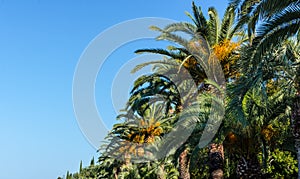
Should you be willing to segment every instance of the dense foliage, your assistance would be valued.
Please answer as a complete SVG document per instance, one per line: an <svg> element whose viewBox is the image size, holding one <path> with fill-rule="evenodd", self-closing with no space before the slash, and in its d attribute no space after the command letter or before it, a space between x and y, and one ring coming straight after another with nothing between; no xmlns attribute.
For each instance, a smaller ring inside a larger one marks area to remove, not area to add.
<svg viewBox="0 0 300 179"><path fill-rule="evenodd" d="M203 14L202 10L193 3L191 12L186 14L191 18L191 22L182 22L171 24L162 29L154 26L150 28L161 33L156 40L165 40L173 44L163 49L152 48L136 50L136 53L154 53L162 55L162 60L137 65L133 73L148 65L153 65L153 73L139 77L135 82L125 109L117 118L119 122L115 124L107 137L108 143L103 145L99 150L100 156L97 163L92 160L90 166L83 168L81 163L79 172L74 174L67 173L65 178L79 179L84 178L150 178L182 178L186 179L193 178L297 178L300 156L300 32L300 2L296 0L231 0L221 21L215 8L209 8L207 19ZM220 122L220 127L209 143L198 143L206 129ZM209 120L212 104L220 111L224 111L225 116L222 121L216 116L212 125ZM207 69L218 69L217 63L225 75L213 74L224 78L224 83L213 79ZM175 136L182 136L183 141L168 136L170 133ZM187 34L190 38L179 36L180 32ZM189 136L184 136L183 131L188 131ZM157 151L163 151L162 158ZM169 139L164 143L165 138Z"/></svg>

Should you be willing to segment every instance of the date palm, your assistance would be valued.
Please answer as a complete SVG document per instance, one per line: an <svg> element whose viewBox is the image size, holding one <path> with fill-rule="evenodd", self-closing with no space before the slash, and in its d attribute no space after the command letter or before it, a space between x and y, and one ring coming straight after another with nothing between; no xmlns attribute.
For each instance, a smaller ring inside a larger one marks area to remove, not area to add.
<svg viewBox="0 0 300 179"><path fill-rule="evenodd" d="M220 62L222 66L226 79L234 78L236 74L234 69L232 68L237 56L236 51L240 42L233 42L233 37L238 35L243 38L243 34L238 27L234 27L235 15L235 10L232 6L228 6L221 21L215 8L211 7L208 11L209 18L206 19L200 7L198 7L193 3L192 7L193 11L193 15L186 13L194 23L184 22L180 22L171 24L162 29L153 26L152 29L161 32L161 35L156 38L159 40L167 40L180 46L178 47L170 46L166 49L156 49L154 48L137 50L136 53L155 53L170 57L170 59L175 60L188 69L196 83L199 84L204 81L207 76L202 64L192 53L193 39L198 39L203 38L203 46L213 52ZM184 33L192 37L189 40L175 34L178 32ZM238 39L242 41L242 38Z"/></svg>
<svg viewBox="0 0 300 179"><path fill-rule="evenodd" d="M151 150L152 145L157 141L166 133L172 129L171 124L176 119L174 116L166 115L163 104L158 103L152 103L148 108L144 108L144 110L139 112L129 111L126 110L117 117L121 122L114 125L108 136L109 142L101 148L100 152L102 152L100 159L99 159L105 170L103 170L101 176L105 176L109 178L116 176L120 178L157 178L161 179L166 178L177 178L178 173L171 157L160 158L157 160L153 160L154 150ZM106 163L111 160L115 162L108 164Z"/></svg>
<svg viewBox="0 0 300 179"><path fill-rule="evenodd" d="M166 61L165 63L159 63L155 68L154 74L140 77L136 82L128 106L129 111L137 111L138 114L144 113L152 105L156 103L164 104L165 108L159 112L168 116L167 120L171 123L169 123L174 132L173 136L181 136L180 132L184 131L193 126L188 124L195 120L200 123L199 118L187 117L190 116L199 116L199 110L191 107L193 100L189 100L188 98L194 99L195 95L192 91L197 92L197 88L191 91L193 83L193 80L182 80L184 77L177 71L182 71L177 63L173 64ZM179 166L180 178L189 178L189 152L187 143L190 142L181 143L179 137L175 140L171 138L161 146L159 144L159 148L167 152L166 155L171 151L179 147L181 148L175 153L175 159L179 158ZM156 75L156 73L160 74L164 74L166 73L169 78L163 75ZM174 126L178 121L180 125ZM149 85L144 85L149 82ZM182 121L179 122L179 117ZM184 146L186 147L180 147L180 145ZM194 137L193 140L197 140Z"/></svg>
<svg viewBox="0 0 300 179"><path fill-rule="evenodd" d="M265 24L266 25L268 24L271 31L266 30L266 31L270 37L269 38L278 41L276 42L280 42L284 36L284 34L288 35L289 34L294 34L297 27L299 27L299 10L299 0L285 0L283 1L279 0L230 0L230 4L235 8L238 15L239 22L237 26L240 28L246 26L250 42L257 36L256 33L257 31L259 34L261 29L256 29L263 27L259 25L259 21L265 22L263 21L277 21L277 23ZM279 35L277 40L272 37L277 37ZM273 44L277 44L274 40Z"/></svg>
<svg viewBox="0 0 300 179"><path fill-rule="evenodd" d="M238 96L238 92L236 98L232 97L233 101L241 99L241 102L230 104L232 109L228 110L227 118L232 119L230 123L225 125L230 130L235 131L226 137L224 144L229 153L232 153L239 156L234 156L238 161L236 170L239 177L245 178L249 177L256 178L262 177L261 168L266 167L266 163L268 160L269 153L276 148L283 148L282 144L279 143L281 140L284 144L293 142L285 138L288 131L288 126L290 125L289 116L291 111L289 106L285 103L290 100L290 96L286 94L286 91L273 88L267 88L251 87L243 97ZM258 161L257 157L259 153L262 153L262 157L263 167ZM269 92L275 89L275 92ZM263 96L265 92L267 96Z"/></svg>
<svg viewBox="0 0 300 179"><path fill-rule="evenodd" d="M272 61L272 58L266 58L270 52L274 54L274 50L283 47L287 48L286 39L292 38L296 43L296 47L292 48L287 56L289 61L284 64L281 63L277 66L270 67L271 70L279 72L278 66L282 65L280 72L285 81L289 82L289 86L281 86L287 90L286 94L291 94L292 98L288 101L293 101L293 105L289 104L292 109L292 114L291 118L293 126L296 145L296 149L298 150L298 168L300 168L300 163L299 126L299 93L299 80L297 76L299 76L299 50L299 38L297 40L296 36L299 36L300 22L300 1L296 0L291 0L281 1L277 0L273 1L269 0L260 0L256 1L246 0L233 0L231 5L238 7L240 17L239 21L240 25L246 24L249 36L251 37L250 45L243 49L242 60L240 61L247 62L240 65L244 72L256 76L253 78L251 77L247 79L248 83L244 89L248 90L249 89L256 85L263 85L264 80L262 70L265 65ZM273 78L279 78L277 73L273 73ZM300 173L299 171L298 177L300 177ZM260 19L262 22L258 23Z"/></svg>
<svg viewBox="0 0 300 179"><path fill-rule="evenodd" d="M234 27L234 8L230 5L226 10L223 18L220 22L217 12L213 7L208 9L209 20L205 18L200 8L198 8L193 2L193 17L191 14L187 13L194 23L181 22L168 25L168 26L163 29L152 27L153 29L161 32L161 35L156 39L161 40L166 40L177 43L180 47L176 47L172 46L167 49L169 50L161 49L143 49L135 51L138 53L157 53L168 57L169 60L175 61L180 64L178 66L186 68L200 91L207 90L208 85L204 81L208 78L207 69L203 68L203 67L208 65L208 61L204 62L193 56L193 51L196 47L192 46L196 39L203 39L197 42L202 43L203 47L198 48L199 53L204 47L204 53L210 53L218 59L222 69L216 70L214 71L224 71L226 81L233 81L237 76L237 71L233 67L238 55L236 50L240 42L233 42L232 39L234 35L236 35L239 29ZM185 179L190 177L186 175L188 172L189 156L188 149L183 149L179 155L181 172ZM160 92L171 87L168 83L159 83L166 86L165 87L155 86L150 86L146 89L141 89L142 92L155 91L152 89L162 89ZM175 34L178 32L182 32L191 36L191 40L187 40ZM142 99L141 96L146 96L145 100L149 97L147 94L138 92L133 94L133 98L134 100L136 95ZM177 96L172 98L176 107L184 105L175 100L180 98ZM149 64L158 64L161 62L150 62L139 66L139 68ZM212 153L224 153L221 151L211 150ZM137 106L133 99L131 106ZM143 83L150 83L146 79ZM222 169L221 165L215 169ZM173 96L171 95L167 95L168 98Z"/></svg>

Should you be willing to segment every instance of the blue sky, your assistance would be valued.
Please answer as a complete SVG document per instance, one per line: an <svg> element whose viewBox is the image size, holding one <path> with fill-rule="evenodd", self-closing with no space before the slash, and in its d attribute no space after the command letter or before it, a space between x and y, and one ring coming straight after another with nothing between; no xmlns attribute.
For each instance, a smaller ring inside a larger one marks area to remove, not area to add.
<svg viewBox="0 0 300 179"><path fill-rule="evenodd" d="M144 1L138 0L118 1L69 1L59 1L31 0L27 1L1 0L0 5L0 109L0 119L1 123L0 134L1 147L0 152L0 178L7 179L35 179L39 178L52 179L65 174L67 170L74 172L78 170L80 160L84 160L82 164L87 165L93 156L97 157L96 149L90 145L81 132L74 114L72 100L72 85L74 72L80 56L89 43L100 33L111 26L126 20L144 17L159 17L168 18L180 21L189 21L183 12L191 10L191 1L175 0L163 0ZM152 47L154 43L138 42L122 48L110 57L114 60L105 68L115 68L114 66L134 57L133 51L140 47ZM103 71L104 75L100 73L96 86L97 105L106 104L110 91L110 86L105 86L101 81L105 76L112 80L114 74ZM195 2L201 6L206 14L208 6L215 6L222 15L228 1L217 0L200 1ZM111 126L116 115L109 104L104 116L107 120L107 126Z"/></svg>

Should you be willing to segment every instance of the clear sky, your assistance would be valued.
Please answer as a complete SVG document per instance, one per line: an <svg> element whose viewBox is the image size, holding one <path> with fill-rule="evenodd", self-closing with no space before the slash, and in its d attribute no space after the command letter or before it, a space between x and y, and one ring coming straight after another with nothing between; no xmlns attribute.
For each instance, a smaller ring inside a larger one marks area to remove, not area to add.
<svg viewBox="0 0 300 179"><path fill-rule="evenodd" d="M97 157L96 149L90 145L80 131L74 114L72 100L72 85L74 72L80 56L86 47L99 33L112 26L123 21L143 17L157 17L168 18L180 21L190 20L185 16L184 11L191 11L191 0L154 0L150 1L140 0L115 1L95 0L85 1L81 0L75 1L68 0L64 1L52 0L53 1L39 0L18 1L14 0L0 0L0 122L0 139L1 143L0 152L0 179L54 179L65 174L67 170L74 172L78 171L80 160L84 160L82 164L87 165L93 156ZM111 56L115 60L114 63L125 63L117 59L133 58L125 55L132 54L134 49L142 47L147 47L148 43L136 43ZM208 6L215 6L222 15L228 1L224 0L199 0L195 2L201 6L206 14ZM102 88L101 78L98 80L96 89L97 105L101 106L106 96L101 92L110 94L110 88ZM109 109L104 114L105 118L111 120L106 126L111 126L116 115L113 110ZM113 74L109 73L100 75L113 79ZM114 64L110 64L107 68L113 68Z"/></svg>

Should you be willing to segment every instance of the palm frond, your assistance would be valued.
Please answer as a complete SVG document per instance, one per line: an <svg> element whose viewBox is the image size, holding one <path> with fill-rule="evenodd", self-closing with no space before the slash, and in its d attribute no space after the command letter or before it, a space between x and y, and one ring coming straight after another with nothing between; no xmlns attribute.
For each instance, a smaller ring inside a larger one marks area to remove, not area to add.
<svg viewBox="0 0 300 179"><path fill-rule="evenodd" d="M233 29L230 29L233 25L235 19L234 8L232 6L228 6L223 17L222 23L220 28L219 37L219 41L221 42L225 40L226 39L231 39L234 33L229 31Z"/></svg>
<svg viewBox="0 0 300 179"><path fill-rule="evenodd" d="M153 65L153 69L152 70L159 74L164 74L162 70L161 71L162 66L163 67L167 68L169 66L170 68L168 69L173 68L177 69L177 66L180 64L173 59L169 59L167 60L161 60L146 62L135 66L131 71L131 73L135 73L145 67L149 65ZM183 58L185 57L182 57L179 59ZM159 70L158 68L159 68L161 69ZM169 70L168 72L170 72Z"/></svg>
<svg viewBox="0 0 300 179"><path fill-rule="evenodd" d="M261 1L261 3L259 5L263 11L260 11L263 18L267 18L272 16L274 14L279 12L283 10L287 7L294 3L298 2L298 0L263 0L265 1Z"/></svg>
<svg viewBox="0 0 300 179"><path fill-rule="evenodd" d="M186 22L181 22L177 23L173 23L165 27L164 30L166 32L172 33L173 32L177 32L179 31L184 32L192 36L194 35L197 30L197 27L196 26Z"/></svg>
<svg viewBox="0 0 300 179"><path fill-rule="evenodd" d="M198 24L196 20L190 13L186 11L185 13L194 23L196 26Z"/></svg>
<svg viewBox="0 0 300 179"><path fill-rule="evenodd" d="M196 24L197 27L202 27L206 25L206 20L202 12L201 8L196 6L194 2L192 2L192 6L193 14L197 23Z"/></svg>
<svg viewBox="0 0 300 179"><path fill-rule="evenodd" d="M273 45L281 44L284 40L285 39L294 35L299 31L300 25L300 4L286 8L283 12L277 14L268 21L262 25L261 26L257 31L257 37L254 39L253 44L254 47L253 52L251 59L259 59L271 48L275 46Z"/></svg>
<svg viewBox="0 0 300 179"><path fill-rule="evenodd" d="M243 0L229 0L229 6L232 6L234 8L232 9L238 10L238 8Z"/></svg>
<svg viewBox="0 0 300 179"><path fill-rule="evenodd" d="M243 15L239 18L237 22L234 26L233 29L230 34L229 37L232 37L233 36L235 32L242 30L244 29L242 28L246 25L244 24L247 24L250 19L250 16L248 14L244 14L246 15Z"/></svg>
<svg viewBox="0 0 300 179"><path fill-rule="evenodd" d="M219 30L220 26L219 21L220 23L219 17L215 8L211 7L208 10L209 19L208 24L209 29L209 33L208 37L210 45L212 46L219 43Z"/></svg>
<svg viewBox="0 0 300 179"><path fill-rule="evenodd" d="M188 42L189 41L180 36L172 33L166 32L166 31L155 26L152 26L151 29L154 30L161 32L161 34L155 39L160 40L166 40L171 41L177 43L182 46L184 47L187 46Z"/></svg>
<svg viewBox="0 0 300 179"><path fill-rule="evenodd" d="M165 55L171 57L175 59L181 59L182 57L182 55L180 53L167 50L160 48L152 48L148 49L139 49L134 52L138 54L147 53L151 53Z"/></svg>
<svg viewBox="0 0 300 179"><path fill-rule="evenodd" d="M240 15L248 14L252 14L250 13L254 10L255 6L256 5L261 1L259 0L244 0L240 5Z"/></svg>

